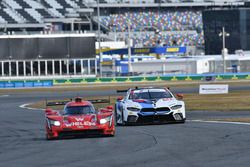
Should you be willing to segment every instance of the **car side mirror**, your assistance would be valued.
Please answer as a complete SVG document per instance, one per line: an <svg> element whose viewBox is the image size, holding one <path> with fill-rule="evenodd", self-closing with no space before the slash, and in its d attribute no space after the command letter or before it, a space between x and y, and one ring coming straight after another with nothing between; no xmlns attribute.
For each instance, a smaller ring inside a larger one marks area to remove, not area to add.
<svg viewBox="0 0 250 167"><path fill-rule="evenodd" d="M114 107L112 106L109 106L105 107L109 110L112 110L113 112Z"/></svg>
<svg viewBox="0 0 250 167"><path fill-rule="evenodd" d="M122 95L121 97L120 95L117 99L117 101L122 101L123 99Z"/></svg>
<svg viewBox="0 0 250 167"><path fill-rule="evenodd" d="M104 108L100 108L99 111L101 113L112 113L113 111L113 106L107 106L109 107ZM112 107L112 109L110 108Z"/></svg>
<svg viewBox="0 0 250 167"><path fill-rule="evenodd" d="M178 100L182 100L184 97L184 95L182 94L176 94L176 96Z"/></svg>
<svg viewBox="0 0 250 167"><path fill-rule="evenodd" d="M45 110L45 114L48 115L57 115L59 113L55 111L54 111L50 108L46 108Z"/></svg>

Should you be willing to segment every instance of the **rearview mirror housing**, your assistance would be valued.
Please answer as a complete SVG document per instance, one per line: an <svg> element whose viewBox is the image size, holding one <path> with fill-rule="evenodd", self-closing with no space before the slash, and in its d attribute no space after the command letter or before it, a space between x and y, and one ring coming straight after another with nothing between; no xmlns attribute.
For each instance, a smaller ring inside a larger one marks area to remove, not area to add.
<svg viewBox="0 0 250 167"><path fill-rule="evenodd" d="M121 97L120 95L118 98L117 96L117 101L122 101L123 99L122 95Z"/></svg>
<svg viewBox="0 0 250 167"><path fill-rule="evenodd" d="M184 95L182 94L176 94L176 96L178 100L182 100L184 97Z"/></svg>
<svg viewBox="0 0 250 167"><path fill-rule="evenodd" d="M48 115L57 115L59 113L55 111L54 111L50 108L46 108L45 110L45 114Z"/></svg>
<svg viewBox="0 0 250 167"><path fill-rule="evenodd" d="M109 110L113 110L114 108L112 105L110 106L105 107Z"/></svg>

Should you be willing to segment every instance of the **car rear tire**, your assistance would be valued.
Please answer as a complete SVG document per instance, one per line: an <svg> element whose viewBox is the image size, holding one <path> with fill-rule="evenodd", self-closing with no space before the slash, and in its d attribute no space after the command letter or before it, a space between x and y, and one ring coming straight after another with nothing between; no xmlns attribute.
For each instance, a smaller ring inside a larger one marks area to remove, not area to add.
<svg viewBox="0 0 250 167"><path fill-rule="evenodd" d="M124 120L124 115L122 111L122 119L121 117L122 121L121 125L124 126L126 125L126 122Z"/></svg>
<svg viewBox="0 0 250 167"><path fill-rule="evenodd" d="M115 126L118 126L117 119L118 121L117 114L117 106L115 105L114 115L115 121L114 119Z"/></svg>
<svg viewBox="0 0 250 167"><path fill-rule="evenodd" d="M47 133L46 136L46 140L56 140L60 138L58 137L50 137Z"/></svg>
<svg viewBox="0 0 250 167"><path fill-rule="evenodd" d="M124 120L123 111L121 111L122 115L121 114L121 119L122 123L119 123L117 122L118 118L117 110L115 107L115 125L118 126L122 126L126 125L125 121Z"/></svg>
<svg viewBox="0 0 250 167"><path fill-rule="evenodd" d="M180 123L185 123L186 121L186 119L182 119L184 120Z"/></svg>

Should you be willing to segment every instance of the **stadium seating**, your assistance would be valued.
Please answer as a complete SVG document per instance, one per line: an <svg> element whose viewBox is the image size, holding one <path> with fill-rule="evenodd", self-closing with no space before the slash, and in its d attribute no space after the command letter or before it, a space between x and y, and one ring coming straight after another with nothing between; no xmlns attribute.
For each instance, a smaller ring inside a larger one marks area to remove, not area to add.
<svg viewBox="0 0 250 167"><path fill-rule="evenodd" d="M17 21L13 18L5 11L7 9L3 8L1 10L0 8L0 13L1 19L0 19L3 24L8 23L17 23Z"/></svg>
<svg viewBox="0 0 250 167"><path fill-rule="evenodd" d="M113 30L122 31L126 30L129 19L131 23L131 28L134 30L140 30L140 29L148 26L155 27L160 30L163 31L174 31L191 30L202 29L202 20L201 11L184 11L180 10L176 11L163 11L163 10L159 12L156 10L149 10L145 11L137 11L129 13L127 12L120 14L112 14L108 16L102 16L101 21L105 26L109 27Z"/></svg>
<svg viewBox="0 0 250 167"><path fill-rule="evenodd" d="M123 40L127 38L128 24L128 20L130 20L132 34L135 46L154 46L159 44L162 45L170 45L174 42L179 45L203 45L204 43L202 18L201 11L192 9L185 9L172 10L170 9L157 11L157 9L131 11L129 14L125 7L123 11L121 8L120 13L114 13L101 16L101 24L108 28L111 33L110 34L114 36L115 32L118 38ZM13 24L24 23L44 23L44 18L65 18L68 14L76 11L76 9L85 8L91 4L96 7L97 0L2 0L0 3L0 24L5 24L9 23ZM214 2L219 2L223 3L225 0L99 0L100 3L111 4L116 4L121 3L132 4L171 3L183 3L187 2L191 3ZM237 0L227 0L229 2L237 2ZM98 20L96 16L93 21Z"/></svg>
<svg viewBox="0 0 250 167"><path fill-rule="evenodd" d="M138 4L155 3L205 3L203 2L212 3L230 3L248 1L250 0L99 0L100 3L105 3L118 4L122 3L131 4ZM89 4L97 3L97 0L85 0L85 2L87 2Z"/></svg>
<svg viewBox="0 0 250 167"><path fill-rule="evenodd" d="M122 37L127 36L129 24L132 32L145 32L143 33L136 33L130 36L133 36L135 46L141 45L144 46L154 46L159 43L163 45L171 45L174 40L177 45L202 45L204 42L202 29L202 18L201 11L189 10L180 10L176 11L168 10L149 10L145 11L135 11L125 12L125 11L101 17L101 22L113 32L119 33L116 35ZM175 33L169 33L171 32L177 32Z"/></svg>
<svg viewBox="0 0 250 167"><path fill-rule="evenodd" d="M46 18L64 18L66 13L70 11L73 11L73 9L86 7L85 5L80 2L82 1L76 0L48 0L50 1L44 0L3 0L5 1L0 1L0 24L11 23L44 23L43 19Z"/></svg>

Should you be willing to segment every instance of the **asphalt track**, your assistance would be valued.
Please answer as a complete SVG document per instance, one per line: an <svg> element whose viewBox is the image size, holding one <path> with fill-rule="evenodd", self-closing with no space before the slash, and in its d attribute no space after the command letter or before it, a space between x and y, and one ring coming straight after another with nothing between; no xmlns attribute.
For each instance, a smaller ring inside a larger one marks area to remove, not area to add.
<svg viewBox="0 0 250 167"><path fill-rule="evenodd" d="M69 139L64 140L48 141L45 140L44 122L44 115L42 111L30 110L18 107L23 104L35 102L46 98L50 99L54 99L66 97L72 97L76 95L90 96L99 95L110 95L115 93L115 91L86 91L82 92L61 92L57 93L45 92L23 93L12 93L7 96L0 94L0 167L30 167L28 166L36 167L50 166L61 167L75 166L84 167L95 167L99 166L120 167L157 167L218 167L248 167L250 163L250 125L203 122L191 121L194 120L205 120L209 118L218 118L231 117L250 116L249 112L225 112L207 112L203 111L187 112L188 121L184 124L149 125L145 126L137 126L117 127L117 131L116 136L112 138L108 137ZM178 88L178 93L189 92L194 92L198 89L182 89Z"/></svg>

